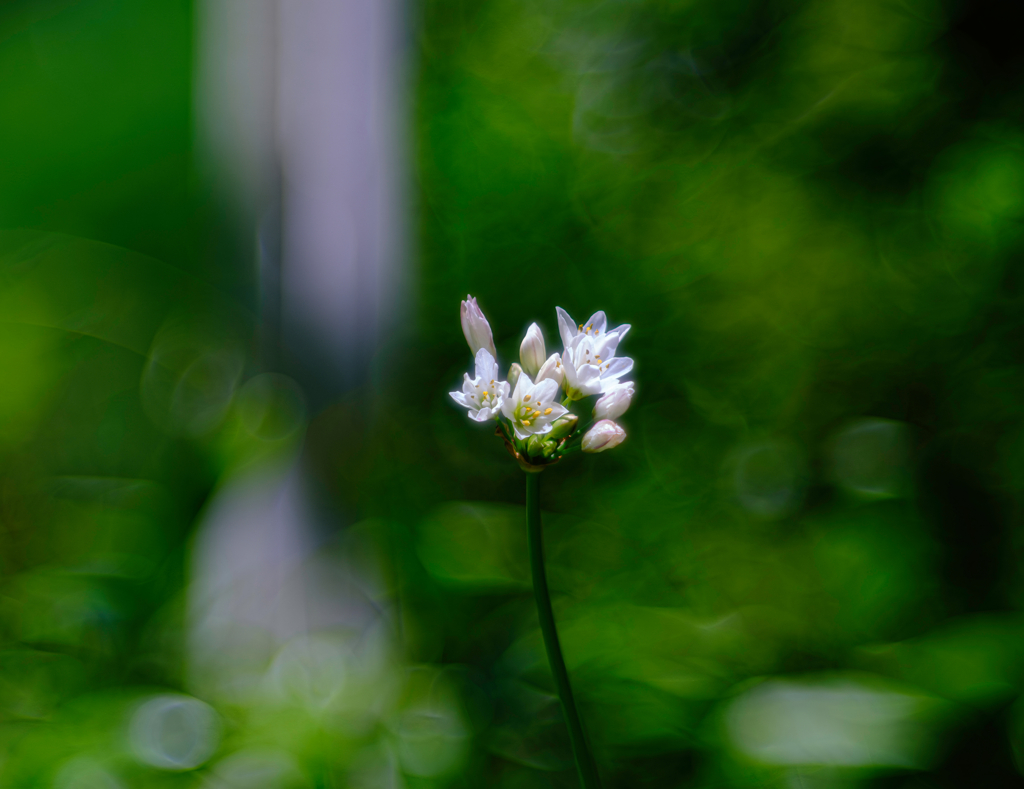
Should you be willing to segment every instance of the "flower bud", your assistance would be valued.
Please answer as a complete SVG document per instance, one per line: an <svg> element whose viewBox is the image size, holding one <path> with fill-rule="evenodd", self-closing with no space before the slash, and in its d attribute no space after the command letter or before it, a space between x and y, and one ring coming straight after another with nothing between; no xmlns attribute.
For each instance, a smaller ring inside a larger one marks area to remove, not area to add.
<svg viewBox="0 0 1024 789"><path fill-rule="evenodd" d="M605 419L614 420L621 416L629 407L635 392L633 382L625 382L605 393L596 403L593 412L595 419L601 420Z"/></svg>
<svg viewBox="0 0 1024 789"><path fill-rule="evenodd" d="M467 295L467 300L461 301L461 322L464 335L474 356L482 348L487 349L493 358L497 358L492 332L488 322L479 307L475 298Z"/></svg>
<svg viewBox="0 0 1024 789"><path fill-rule="evenodd" d="M564 379L564 371L561 362L561 358L558 353L553 353L542 365L535 379L537 383L548 378L554 380L561 389Z"/></svg>
<svg viewBox="0 0 1024 789"><path fill-rule="evenodd" d="M569 412L552 424L552 431L548 434L550 438L557 440L569 435L574 431L578 421L578 416Z"/></svg>
<svg viewBox="0 0 1024 789"><path fill-rule="evenodd" d="M546 354L545 345L542 333L538 325L534 322L528 329L521 345L520 352L522 369L532 377L536 377L538 372L545 361Z"/></svg>
<svg viewBox="0 0 1024 789"><path fill-rule="evenodd" d="M513 362L510 367L508 372L507 379L510 387L513 391L522 372L521 366L517 363Z"/></svg>
<svg viewBox="0 0 1024 789"><path fill-rule="evenodd" d="M613 421L605 419L596 423L583 437L581 447L584 452L591 453L598 453L618 446L626 437L625 431Z"/></svg>
<svg viewBox="0 0 1024 789"><path fill-rule="evenodd" d="M527 450L530 456L535 457L540 456L549 457L557 450L557 443L550 438L550 434L546 435L535 435L531 436L527 444Z"/></svg>

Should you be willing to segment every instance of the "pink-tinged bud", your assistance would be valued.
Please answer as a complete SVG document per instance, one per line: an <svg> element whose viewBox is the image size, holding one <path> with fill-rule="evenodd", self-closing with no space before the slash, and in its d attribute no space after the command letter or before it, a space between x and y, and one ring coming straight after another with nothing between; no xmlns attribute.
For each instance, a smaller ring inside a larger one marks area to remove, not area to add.
<svg viewBox="0 0 1024 789"><path fill-rule="evenodd" d="M615 447L622 443L626 437L625 431L613 421L605 419L598 422L583 436L581 447L583 451L589 453L598 453Z"/></svg>
<svg viewBox="0 0 1024 789"><path fill-rule="evenodd" d="M471 351L474 355L482 348L487 350L493 358L497 358L491 329L486 318L480 309L475 298L467 295L467 300L461 302L461 321L463 332Z"/></svg>
<svg viewBox="0 0 1024 789"><path fill-rule="evenodd" d="M543 364L536 376L536 383L548 379L554 380L560 388L564 380L564 371L561 362L561 356L557 353L553 353Z"/></svg>
<svg viewBox="0 0 1024 789"><path fill-rule="evenodd" d="M546 352L544 339L541 331L537 323L531 323L521 344L520 352L522 368L532 378L537 378L537 373L545 362Z"/></svg>
<svg viewBox="0 0 1024 789"><path fill-rule="evenodd" d="M606 419L613 420L619 418L629 407L635 392L633 382L624 382L605 394L596 402L593 413L596 419Z"/></svg>

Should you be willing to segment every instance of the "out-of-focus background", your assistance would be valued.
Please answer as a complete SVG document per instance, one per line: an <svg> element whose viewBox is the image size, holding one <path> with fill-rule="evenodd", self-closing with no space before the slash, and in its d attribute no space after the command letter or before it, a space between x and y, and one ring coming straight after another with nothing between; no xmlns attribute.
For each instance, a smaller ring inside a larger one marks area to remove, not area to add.
<svg viewBox="0 0 1024 789"><path fill-rule="evenodd" d="M634 327L623 349L636 360L637 399L622 421L630 438L612 453L569 458L542 476L550 582L567 661L607 787L992 787L1024 784L1024 51L1002 3L947 0L9 0L0 7L0 786L67 789L575 787L576 776L536 623L525 552L523 476L490 430L469 422L446 396L472 364L458 321L458 300L471 292L491 319L503 368L515 359L523 329L537 320L557 350L556 304L581 320L598 308Z"/></svg>

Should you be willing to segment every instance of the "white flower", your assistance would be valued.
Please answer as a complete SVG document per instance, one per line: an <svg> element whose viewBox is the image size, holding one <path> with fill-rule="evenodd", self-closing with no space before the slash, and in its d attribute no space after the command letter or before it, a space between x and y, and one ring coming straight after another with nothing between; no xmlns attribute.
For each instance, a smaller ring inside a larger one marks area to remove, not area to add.
<svg viewBox="0 0 1024 789"><path fill-rule="evenodd" d="M564 378L564 371L562 367L560 354L554 352L543 364L536 376L536 382L550 379L555 381L557 385L561 388Z"/></svg>
<svg viewBox="0 0 1024 789"><path fill-rule="evenodd" d="M545 361L546 357L545 343L542 332L536 323L531 323L521 344L520 352L522 369L532 377L536 378L538 372Z"/></svg>
<svg viewBox="0 0 1024 789"><path fill-rule="evenodd" d="M621 382L602 396L596 403L593 412L595 418L601 420L607 419L614 420L621 416L629 407L635 391L633 382Z"/></svg>
<svg viewBox="0 0 1024 789"><path fill-rule="evenodd" d="M584 452L597 453L616 447L624 441L626 437L625 431L613 421L605 419L596 423L583 437L581 447Z"/></svg>
<svg viewBox="0 0 1024 789"><path fill-rule="evenodd" d="M585 323L577 326L567 312L560 307L556 307L560 335L564 346L569 349L577 338L588 337L595 339L601 339L613 334L618 335L620 340L625 337L631 327L627 323L613 329L608 329L606 316L603 311L598 311Z"/></svg>
<svg viewBox="0 0 1024 789"><path fill-rule="evenodd" d="M451 397L460 405L467 408L471 419L482 422L497 418L510 389L509 384L500 380L496 360L486 348L480 348L476 354L475 378L471 379L466 373L462 392L450 392Z"/></svg>
<svg viewBox="0 0 1024 789"><path fill-rule="evenodd" d="M548 379L536 383L524 372L520 376L511 397L506 397L501 407L501 411L510 422L517 438L526 439L533 435L542 435L552 431L552 422L569 411L558 403L559 387L555 381Z"/></svg>
<svg viewBox="0 0 1024 789"><path fill-rule="evenodd" d="M492 332L488 322L479 307L475 298L467 294L467 300L461 301L461 322L464 335L474 356L481 349L486 349L494 360L497 356L494 344Z"/></svg>
<svg viewBox="0 0 1024 789"><path fill-rule="evenodd" d="M565 377L564 384L567 396L576 401L590 395L605 393L619 385L619 378L629 372L633 366L631 358L615 357L618 344L631 327L625 324L609 331L604 311L596 312L586 324L575 325L569 315L561 307L556 307L560 334L565 346L561 359Z"/></svg>

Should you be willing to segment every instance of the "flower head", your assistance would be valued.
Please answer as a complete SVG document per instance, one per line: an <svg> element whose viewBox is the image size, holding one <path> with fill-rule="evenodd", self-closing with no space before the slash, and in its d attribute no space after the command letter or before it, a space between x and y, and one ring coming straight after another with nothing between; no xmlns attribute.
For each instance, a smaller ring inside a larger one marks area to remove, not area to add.
<svg viewBox="0 0 1024 789"><path fill-rule="evenodd" d="M511 396L505 398L500 410L512 425L516 438L523 440L533 435L542 435L551 431L553 422L566 413L568 409L559 404L558 399L559 388L555 381L548 379L535 384L528 374L522 372Z"/></svg>
<svg viewBox="0 0 1024 789"><path fill-rule="evenodd" d="M496 361L487 349L481 347L476 354L475 377L471 379L466 373L462 392L451 392L450 396L460 405L467 408L471 419L482 422L497 418L502 408L502 404L509 392L509 384L500 380Z"/></svg>
<svg viewBox="0 0 1024 789"><path fill-rule="evenodd" d="M621 416L629 407L635 391L633 382L622 382L608 391L596 402L593 413L595 418L599 420L606 419L614 420Z"/></svg>
<svg viewBox="0 0 1024 789"><path fill-rule="evenodd" d="M494 360L497 356L490 325L479 307L475 298L467 294L467 300L461 301L461 321L463 332L472 353L476 354L481 349L486 349Z"/></svg>
<svg viewBox="0 0 1024 789"><path fill-rule="evenodd" d="M625 431L613 421L605 419L596 423L583 437L581 447L584 453L598 453L615 447L622 443L626 437Z"/></svg>

